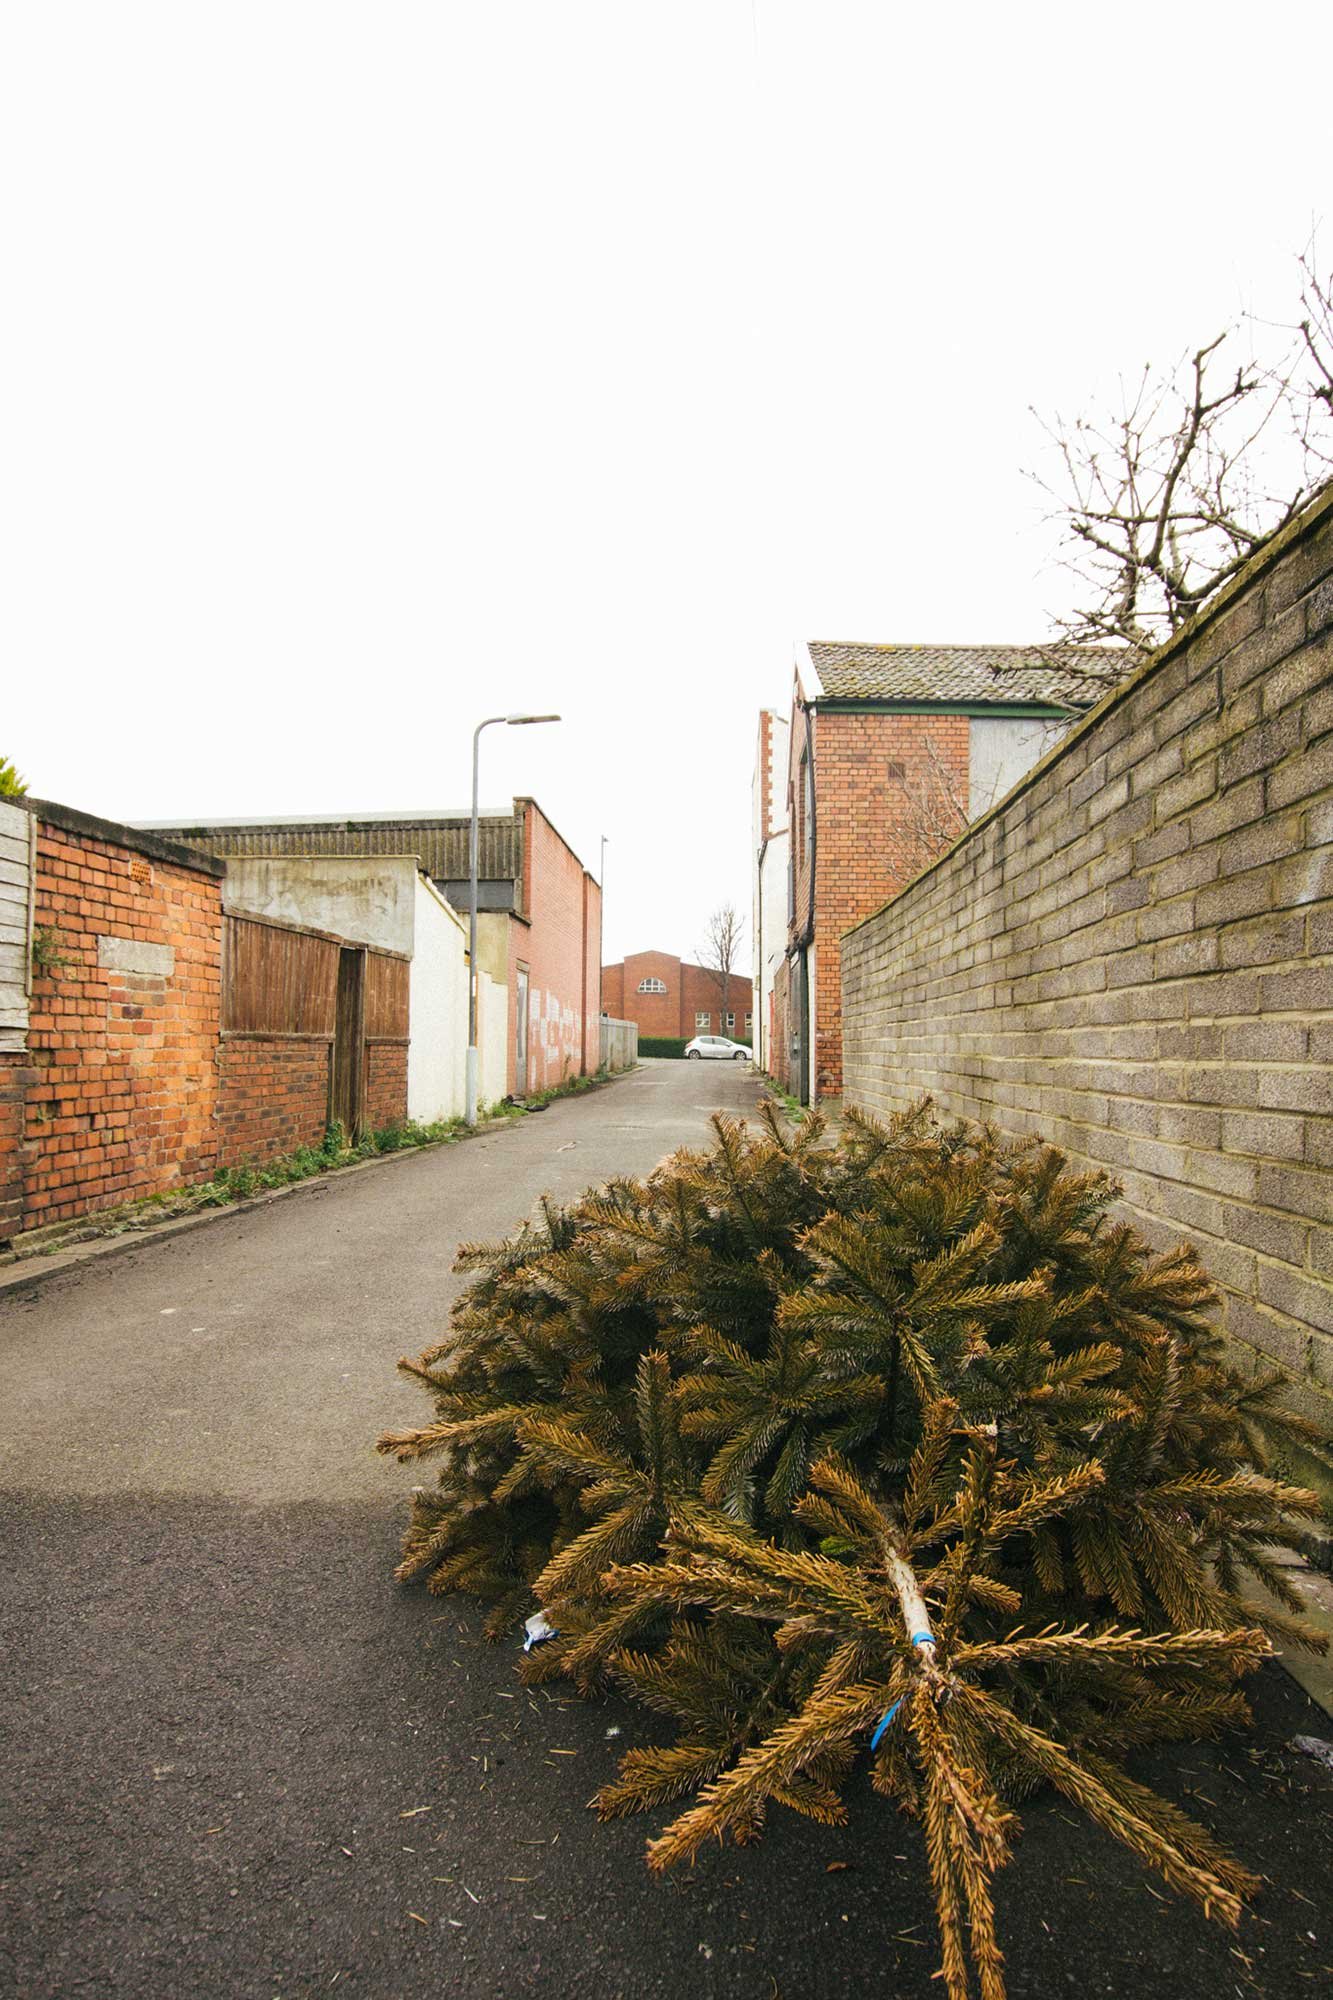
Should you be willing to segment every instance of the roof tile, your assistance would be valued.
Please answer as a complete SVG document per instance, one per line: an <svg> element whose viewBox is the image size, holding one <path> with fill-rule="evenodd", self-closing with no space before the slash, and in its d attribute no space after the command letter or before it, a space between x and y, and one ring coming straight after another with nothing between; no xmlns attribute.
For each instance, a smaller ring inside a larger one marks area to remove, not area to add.
<svg viewBox="0 0 1333 2000"><path fill-rule="evenodd" d="M1037 702L1079 707L1090 705L1105 691L1105 679L1086 679L1077 672L1080 657L1105 668L1106 650L1006 645L963 646L810 642L809 652L829 700L882 700L969 704Z"/></svg>

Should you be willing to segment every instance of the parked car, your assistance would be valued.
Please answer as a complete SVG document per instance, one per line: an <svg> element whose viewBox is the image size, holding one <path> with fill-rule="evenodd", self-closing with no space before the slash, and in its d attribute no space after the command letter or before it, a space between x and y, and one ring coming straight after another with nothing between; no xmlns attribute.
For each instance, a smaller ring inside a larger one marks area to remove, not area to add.
<svg viewBox="0 0 1333 2000"><path fill-rule="evenodd" d="M721 1059L744 1060L749 1059L751 1052L750 1048L722 1036L702 1034L695 1037L687 1043L684 1053L688 1059Z"/></svg>

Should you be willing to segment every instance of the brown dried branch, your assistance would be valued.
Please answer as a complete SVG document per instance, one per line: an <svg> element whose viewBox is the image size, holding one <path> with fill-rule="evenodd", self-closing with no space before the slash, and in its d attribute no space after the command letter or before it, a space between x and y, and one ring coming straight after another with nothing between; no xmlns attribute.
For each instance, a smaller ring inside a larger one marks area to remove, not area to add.
<svg viewBox="0 0 1333 2000"><path fill-rule="evenodd" d="M744 920L729 902L715 910L708 919L704 943L699 956L699 962L719 991L720 1028L725 1029L726 1016L731 1009L734 979L739 987L743 983L737 975Z"/></svg>
<svg viewBox="0 0 1333 2000"><path fill-rule="evenodd" d="M1282 349L1270 363L1256 358L1275 332L1250 315L1161 373L1149 366L1123 390L1118 410L1042 424L1058 455L1059 475L1036 479L1053 501L1065 542L1060 564L1077 578L1081 590L1073 612L1060 621L1048 663L1088 684L1113 685L1174 632L1307 504L1333 468L1333 279L1321 275L1313 246L1300 258L1302 315L1297 325L1280 329ZM1070 658L1070 647L1111 648L1100 659Z"/></svg>

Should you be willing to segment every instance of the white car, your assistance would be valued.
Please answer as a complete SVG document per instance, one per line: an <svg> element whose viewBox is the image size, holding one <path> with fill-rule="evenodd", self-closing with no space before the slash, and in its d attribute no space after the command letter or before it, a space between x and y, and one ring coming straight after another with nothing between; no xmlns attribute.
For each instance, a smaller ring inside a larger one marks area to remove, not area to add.
<svg viewBox="0 0 1333 2000"><path fill-rule="evenodd" d="M695 1037L686 1044L685 1055L690 1060L711 1059L749 1060L751 1053L750 1048L722 1036L702 1034Z"/></svg>

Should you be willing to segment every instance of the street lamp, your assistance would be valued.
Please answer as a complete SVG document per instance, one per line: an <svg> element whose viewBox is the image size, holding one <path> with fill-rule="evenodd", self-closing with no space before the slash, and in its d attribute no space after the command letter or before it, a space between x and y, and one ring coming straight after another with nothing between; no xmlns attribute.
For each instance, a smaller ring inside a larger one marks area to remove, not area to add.
<svg viewBox="0 0 1333 2000"><path fill-rule="evenodd" d="M477 725L473 737L472 782L469 853L470 897L469 944L469 1018L465 1089L465 1119L470 1128L476 1126L478 1112L479 1055L477 1042L478 980L477 951L478 879L478 804L479 744L481 733L486 727L499 724L518 726L561 721L559 714L544 715L512 715L487 718Z"/></svg>

